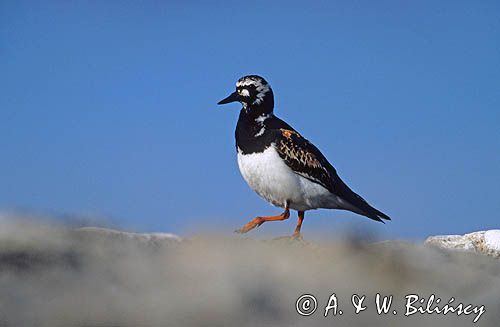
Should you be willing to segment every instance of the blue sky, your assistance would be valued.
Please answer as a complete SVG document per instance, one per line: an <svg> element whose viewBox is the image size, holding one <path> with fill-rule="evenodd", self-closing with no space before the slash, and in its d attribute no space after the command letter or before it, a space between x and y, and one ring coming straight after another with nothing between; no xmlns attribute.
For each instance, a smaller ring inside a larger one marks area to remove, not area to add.
<svg viewBox="0 0 500 327"><path fill-rule="evenodd" d="M143 231L164 231L193 234L207 229L229 234L255 216L276 214L281 210L270 206L248 188L237 169L233 135L239 108L237 104L218 107L215 103L233 91L236 79L245 74L262 74L271 84L275 94L276 114L287 121L319 147L351 187L394 219L385 226L344 211L317 210L306 215L304 235L316 233L327 237L352 225L392 238L423 238L430 234L459 233L500 227L500 4L496 1L333 1L315 2L293 1L210 2L168 1L120 2L55 1L43 2L2 1L0 5L0 144L0 210L105 217L116 224ZM282 235L293 232L295 215L289 222L265 224L251 235Z"/></svg>

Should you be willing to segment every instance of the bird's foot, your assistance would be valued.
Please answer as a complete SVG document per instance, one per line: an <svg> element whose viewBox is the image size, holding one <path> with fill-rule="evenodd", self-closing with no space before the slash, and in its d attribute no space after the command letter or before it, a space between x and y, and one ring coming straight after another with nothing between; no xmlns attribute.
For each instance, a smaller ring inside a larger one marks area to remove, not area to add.
<svg viewBox="0 0 500 327"><path fill-rule="evenodd" d="M246 233L251 230L263 224L265 220L262 219L262 217L256 217L256 218L246 224L242 227L234 231L237 233L242 233L240 234Z"/></svg>
<svg viewBox="0 0 500 327"><path fill-rule="evenodd" d="M299 234L292 234L294 235L290 235L278 237L273 239L273 241L277 241L284 242L292 244L307 244L307 242L303 240L302 236Z"/></svg>
<svg viewBox="0 0 500 327"><path fill-rule="evenodd" d="M283 236L279 237L273 239L276 240L284 240L297 241L301 241L303 240L301 234L295 234L295 233L292 235Z"/></svg>
<svg viewBox="0 0 500 327"><path fill-rule="evenodd" d="M241 228L235 231L235 232L240 233L245 233L263 224L264 222L269 221L280 221L288 219L290 215L288 207L282 214L275 216L271 216L257 217L252 220Z"/></svg>

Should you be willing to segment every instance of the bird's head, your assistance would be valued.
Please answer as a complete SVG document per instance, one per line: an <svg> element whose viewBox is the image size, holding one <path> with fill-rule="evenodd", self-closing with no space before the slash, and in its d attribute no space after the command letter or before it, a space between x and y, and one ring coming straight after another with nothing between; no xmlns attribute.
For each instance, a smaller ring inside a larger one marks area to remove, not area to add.
<svg viewBox="0 0 500 327"><path fill-rule="evenodd" d="M238 101L243 105L243 109L248 113L253 113L257 114L266 113L272 113L274 106L274 98L272 89L265 79L256 75L248 75L239 79L236 84L236 91L234 92L224 99L218 102L219 105Z"/></svg>

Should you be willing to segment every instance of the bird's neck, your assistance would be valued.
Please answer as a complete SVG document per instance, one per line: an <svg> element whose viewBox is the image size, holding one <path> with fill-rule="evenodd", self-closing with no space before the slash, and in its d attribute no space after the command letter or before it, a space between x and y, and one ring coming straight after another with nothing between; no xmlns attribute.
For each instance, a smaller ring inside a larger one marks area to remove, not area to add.
<svg viewBox="0 0 500 327"><path fill-rule="evenodd" d="M265 111L265 112L260 111L248 112L243 108L240 113L235 133L237 147L244 153L249 153L260 152L272 141L269 136L267 125L270 120L272 120L274 116L272 110L269 112Z"/></svg>
<svg viewBox="0 0 500 327"><path fill-rule="evenodd" d="M259 104L244 105L244 106L241 110L240 115L240 119L254 120L258 118L259 117L267 115L271 115L273 114L274 104L272 101L265 101Z"/></svg>
<svg viewBox="0 0 500 327"><path fill-rule="evenodd" d="M241 109L238 121L238 126L243 129L249 132L250 134L254 132L254 130L259 129L265 125L265 121L269 118L273 116L273 108L266 107L263 105L258 106L254 105L252 106L244 107Z"/></svg>

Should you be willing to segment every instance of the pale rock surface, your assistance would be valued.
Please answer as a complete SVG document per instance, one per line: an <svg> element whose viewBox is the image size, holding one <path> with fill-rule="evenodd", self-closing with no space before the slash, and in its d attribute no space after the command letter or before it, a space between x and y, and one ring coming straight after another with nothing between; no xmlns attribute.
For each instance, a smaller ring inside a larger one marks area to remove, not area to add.
<svg viewBox="0 0 500 327"><path fill-rule="evenodd" d="M127 241L128 240L134 241L138 243L149 245L153 245L175 243L179 242L183 239L175 234L167 233L138 233L122 231L107 228L97 227L84 227L76 229L76 232L82 235L100 237L108 239L121 240Z"/></svg>
<svg viewBox="0 0 500 327"><path fill-rule="evenodd" d="M474 252L500 258L500 230L490 230L488 231L481 231L460 235L447 235L431 236L426 239L425 243L431 245L446 249L466 251L467 252Z"/></svg>
<svg viewBox="0 0 500 327"><path fill-rule="evenodd" d="M472 255L463 251L444 251L438 248L404 241L365 242L365 236L319 243L309 234L304 242L293 241L288 238L262 241L246 237L221 235L199 236L180 241L175 235L133 233L94 227L75 229L69 226L18 219L4 219L0 218L0 326L64 327L69 326L168 326L190 327L194 326L283 327L361 326L456 327L498 327L500 319L500 261L483 255ZM453 297L455 308L459 303L485 309L477 323L472 322L479 314L414 314L405 317L405 299L408 294L416 294L425 301L433 293L445 304ZM436 243L456 246L476 252L480 249L498 250L500 230L461 236L442 236ZM316 312L307 318L298 314L296 300L305 293L314 295L318 305ZM376 294L393 295L396 314L378 315L375 306ZM344 315L324 317L325 306L332 293L336 294ZM351 302L353 294L366 294L366 310L355 315Z"/></svg>

